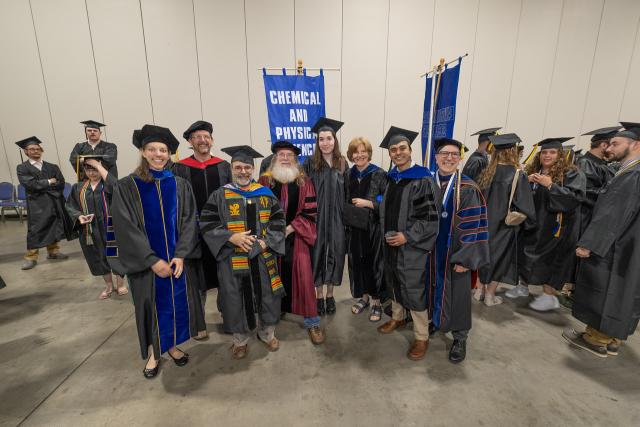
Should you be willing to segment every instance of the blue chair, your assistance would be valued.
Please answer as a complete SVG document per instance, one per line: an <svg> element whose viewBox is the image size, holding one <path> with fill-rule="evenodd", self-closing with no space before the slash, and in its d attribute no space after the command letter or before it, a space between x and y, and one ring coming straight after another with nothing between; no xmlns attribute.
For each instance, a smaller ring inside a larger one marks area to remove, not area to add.
<svg viewBox="0 0 640 427"><path fill-rule="evenodd" d="M21 204L15 200L15 192L14 187L11 183L7 182L0 182L0 214L3 224L5 221L5 209L11 209L15 210L19 217L22 223L22 219Z"/></svg>
<svg viewBox="0 0 640 427"><path fill-rule="evenodd" d="M65 200L68 199L70 194L71 194L72 188L72 184L65 182L64 190L63 192Z"/></svg>

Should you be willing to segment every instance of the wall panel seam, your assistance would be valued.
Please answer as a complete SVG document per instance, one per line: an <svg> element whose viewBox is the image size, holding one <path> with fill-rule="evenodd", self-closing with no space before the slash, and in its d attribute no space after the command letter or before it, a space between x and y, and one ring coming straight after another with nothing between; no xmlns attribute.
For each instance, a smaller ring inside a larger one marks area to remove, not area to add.
<svg viewBox="0 0 640 427"><path fill-rule="evenodd" d="M556 43L553 61L552 66L551 76L548 89L546 106L544 116L542 132L540 136L543 139L545 134L547 125L548 113L550 106L551 95L551 91L555 74L556 65L559 51L560 38L562 26L562 23L564 15L565 3L566 0L563 0L561 8L560 17L558 27L558 31L556 39Z"/></svg>
<svg viewBox="0 0 640 427"><path fill-rule="evenodd" d="M203 104L202 95L201 79L200 72L199 55L197 35L196 20L195 8L195 4L194 0L192 0L192 8L193 22L194 36L196 55L196 60L198 83L198 88L200 105L201 115L201 120L204 120Z"/></svg>
<svg viewBox="0 0 640 427"><path fill-rule="evenodd" d="M506 113L504 123L505 127L509 126L508 125L509 113L510 109L513 84L515 73L517 55L518 47L520 39L520 29L521 23L524 7L524 0L521 0L520 11L518 20L517 24L516 35L516 42L515 42L513 58L511 76L510 80L508 93Z"/></svg>
<svg viewBox="0 0 640 427"><path fill-rule="evenodd" d="M472 90L473 74L475 62L477 42L478 31L479 23L479 18L480 6L481 0L478 0L477 4L476 17L476 21L474 39L473 49L471 57L471 72L469 86L469 90L467 102L467 115L465 121L464 136L463 141L466 145L467 140L468 128L468 124L470 113L471 98Z"/></svg>
<svg viewBox="0 0 640 427"><path fill-rule="evenodd" d="M245 49L246 76L247 84L248 113L249 117L249 128L250 144L253 148L254 145L253 140L252 130L251 107L250 82L249 59L248 49L247 30L246 2L246 0L243 0L243 11L244 27Z"/></svg>
<svg viewBox="0 0 640 427"><path fill-rule="evenodd" d="M622 98L620 104L618 115L618 121L622 118L621 116L626 94L632 66L637 42L638 34L640 27L640 16L636 27L632 49L624 85L623 90Z"/></svg>
<svg viewBox="0 0 640 427"><path fill-rule="evenodd" d="M89 14L87 0L84 0L87 20L87 24L89 33L89 38L91 49L91 53L93 62L97 88L98 94L98 100L100 108L101 119L104 123L105 120L102 99L98 74L94 47L91 27ZM104 131L105 135L105 139L108 139L107 134L107 130L105 127Z"/></svg>
<svg viewBox="0 0 640 427"><path fill-rule="evenodd" d="M142 5L142 0L139 0L139 5L141 24L143 39L144 48L145 56L145 61L147 74L147 78L149 94L150 106L151 106L152 120L153 124L156 124L155 119L154 105L153 101L151 83L149 67L148 54L146 40L146 35L145 31L143 14Z"/></svg>
<svg viewBox="0 0 640 427"><path fill-rule="evenodd" d="M390 20L391 0L388 0L387 17L387 26L386 41L385 64L385 76L383 102L383 109L382 132L383 138L385 134L385 128L387 105L388 70L389 56L389 46L390 24ZM382 162L384 157L384 153L385 152L381 151L381 157L380 161Z"/></svg>

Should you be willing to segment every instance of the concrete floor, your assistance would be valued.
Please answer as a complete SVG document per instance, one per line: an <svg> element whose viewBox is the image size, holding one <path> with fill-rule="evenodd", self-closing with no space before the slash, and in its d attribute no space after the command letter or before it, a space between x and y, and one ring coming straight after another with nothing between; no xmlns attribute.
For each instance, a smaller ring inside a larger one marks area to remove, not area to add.
<svg viewBox="0 0 640 427"><path fill-rule="evenodd" d="M125 296L100 302L101 279L91 277L77 242L63 242L63 251L71 256L67 262L49 262L44 255L35 270L20 272L26 226L13 219L0 226L0 273L9 286L0 292L0 425L196 425L249 425L266 424L335 426L440 425L470 426L557 425L640 425L640 345L634 336L617 357L602 359L569 347L561 336L562 327L581 326L565 311L540 315L527 309L525 300L490 308L474 303L474 322L465 363L456 366L446 361L450 340L441 334L432 340L426 360L412 363L404 356L413 335L408 329L386 336L379 335L365 316L352 316L348 282L337 291L338 313L323 320L328 336L325 346L313 347L299 318L287 317L276 330L281 342L280 352L268 353L259 342L251 341L248 358L239 362L230 359L230 337L219 333L220 317L215 308L215 294L209 295L207 319L212 338L203 343L190 342L182 347L192 355L189 365L180 369L164 357L161 373L155 380L143 379L131 301Z"/></svg>

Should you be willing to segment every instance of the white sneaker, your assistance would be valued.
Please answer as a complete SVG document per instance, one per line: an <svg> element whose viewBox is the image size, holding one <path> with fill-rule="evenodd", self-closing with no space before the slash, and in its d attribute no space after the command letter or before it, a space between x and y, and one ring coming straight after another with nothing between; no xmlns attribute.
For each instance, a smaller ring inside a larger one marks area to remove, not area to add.
<svg viewBox="0 0 640 427"><path fill-rule="evenodd" d="M506 292L505 291L505 295L509 298L529 297L529 291L527 286L522 284L519 284L514 287Z"/></svg>
<svg viewBox="0 0 640 427"><path fill-rule="evenodd" d="M560 308L560 306L558 298L552 295L547 294L543 294L535 298L535 300L530 303L529 306L532 309L542 312L548 311Z"/></svg>
<svg viewBox="0 0 640 427"><path fill-rule="evenodd" d="M484 304L487 306L493 306L498 305L503 303L503 299L499 296L492 295L486 294L484 300Z"/></svg>

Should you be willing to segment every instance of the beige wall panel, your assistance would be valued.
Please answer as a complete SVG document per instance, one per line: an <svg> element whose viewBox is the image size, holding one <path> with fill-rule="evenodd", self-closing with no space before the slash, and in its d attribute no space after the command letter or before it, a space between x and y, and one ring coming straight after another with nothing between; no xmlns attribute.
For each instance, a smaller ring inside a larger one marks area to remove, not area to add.
<svg viewBox="0 0 640 427"><path fill-rule="evenodd" d="M0 51L3 58L10 58L10 60L3 60L0 69L0 125L4 142L8 166L4 163L0 163L2 170L2 180L8 180L10 175L12 182L17 183L15 171L20 161L19 151L13 142L34 135L44 141L45 159L55 163L59 162L53 135L44 86L29 3L25 1L4 0L0 2Z"/></svg>
<svg viewBox="0 0 640 427"><path fill-rule="evenodd" d="M249 80L252 146L265 156L270 153L269 130L262 71L257 69L263 67L295 67L294 42L294 0L276 0L267 2L260 0L246 0L245 5L245 11L247 35L247 53ZM282 71L273 71L278 74Z"/></svg>
<svg viewBox="0 0 640 427"><path fill-rule="evenodd" d="M556 57L547 110L547 115L543 133L543 137L556 136L572 136L577 134L581 125L591 72L593 57L595 51L603 4L603 0L565 0ZM593 123L593 128L606 125L606 123Z"/></svg>
<svg viewBox="0 0 640 427"><path fill-rule="evenodd" d="M480 0L475 56L473 63L473 72L470 94L468 123L465 138L469 140L472 149L476 146L476 138L468 135L486 127L503 126L506 119L513 68L521 7L521 2L509 0ZM461 125L455 127L461 130Z"/></svg>
<svg viewBox="0 0 640 427"><path fill-rule="evenodd" d="M512 86L506 123L497 122L497 125L505 125L505 132L516 132L524 142L525 148L530 146L542 139L546 109L552 76L562 11L562 2L557 0L525 0L520 23Z"/></svg>
<svg viewBox="0 0 640 427"><path fill-rule="evenodd" d="M454 130L454 138L464 142L468 133L467 123L473 70L478 68L473 63L478 59L474 49L477 25L479 1L469 0L436 0L434 34L430 58L430 67L437 63L442 56L448 61L450 61L469 52L469 56L463 59L458 89L456 120Z"/></svg>
<svg viewBox="0 0 640 427"><path fill-rule="evenodd" d="M119 173L121 177L131 172L138 165L137 149L132 145L131 140L133 130L153 121L147 71L139 2L135 0L112 0L108 2L100 0L87 0L89 19L105 123L108 125L105 129L106 139L118 145L119 155L118 161Z"/></svg>
<svg viewBox="0 0 640 427"><path fill-rule="evenodd" d="M342 0L327 0L322 2L322 7L318 7L318 2L313 0L295 0L295 53L296 59L302 59L304 67L315 68L341 68L342 17ZM324 70L325 92L325 110L328 117L339 119L341 115L340 106L341 84L341 71L332 71ZM344 139L341 143L342 150L346 151L348 139ZM308 75L317 75L319 71L308 71ZM349 138L346 134L341 133L338 137Z"/></svg>
<svg viewBox="0 0 640 427"><path fill-rule="evenodd" d="M619 119L619 120L640 122L640 27L636 31L636 39L627 78L627 82L624 94Z"/></svg>
<svg viewBox="0 0 640 427"><path fill-rule="evenodd" d="M422 126L424 98L426 79L418 76L425 72L429 66L429 61L432 37L432 29L435 0L428 1L418 0L392 0L390 4L389 33L389 51L387 63L386 94L384 132L392 125L420 131ZM413 146L413 157L416 162L421 162L422 152L419 136ZM390 161L386 152L381 153L383 168L388 167ZM386 151L377 147L380 141L376 140L372 142L377 151ZM411 31L406 30L411 27Z"/></svg>
<svg viewBox="0 0 640 427"><path fill-rule="evenodd" d="M141 0L151 93L155 123L161 126L169 127L178 138L191 123L202 118L200 99L193 8L191 1L175 0ZM180 156L190 153L183 143L180 148Z"/></svg>
<svg viewBox="0 0 640 427"><path fill-rule="evenodd" d="M222 158L228 157L220 151L221 147L243 144L251 145L250 132L249 105L247 74L245 27L243 2L222 0L195 0L195 22L204 120L211 122L214 127L214 154ZM190 155L190 151L183 150L182 157ZM186 129L186 123L180 134Z"/></svg>
<svg viewBox="0 0 640 427"><path fill-rule="evenodd" d="M56 139L61 168L67 180L71 180L75 173L68 161L69 154L76 143L84 140L84 130L78 121L90 119L103 120L93 58L85 2L81 0L64 0L53 2L41 0L33 0L32 4L33 16L40 49L40 53Z"/></svg>
<svg viewBox="0 0 640 427"><path fill-rule="evenodd" d="M608 0L605 4L600 31L585 109L581 128L575 129L574 134L585 133L581 130L587 131L599 127L601 122L611 126L618 121L630 62L633 51L640 12L640 2L636 0ZM581 146L586 147L589 141L588 137L581 137Z"/></svg>
<svg viewBox="0 0 640 427"><path fill-rule="evenodd" d="M343 22L344 32L343 36L342 83L342 118L345 123L342 132L343 140L348 141L351 137L361 135L367 136L371 141L380 141L383 136L386 68L387 55L387 28L389 4L387 0L345 0L343 7ZM382 159L382 152L378 151L372 160L379 165Z"/></svg>

